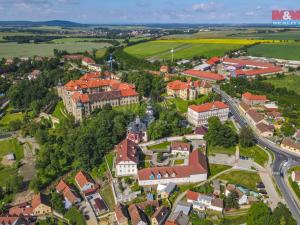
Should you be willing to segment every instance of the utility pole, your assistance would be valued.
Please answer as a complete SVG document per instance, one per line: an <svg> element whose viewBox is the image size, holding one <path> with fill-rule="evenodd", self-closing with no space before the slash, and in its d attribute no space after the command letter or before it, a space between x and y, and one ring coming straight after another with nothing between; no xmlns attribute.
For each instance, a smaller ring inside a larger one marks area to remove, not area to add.
<svg viewBox="0 0 300 225"><path fill-rule="evenodd" d="M171 52L171 57L172 57L171 61L173 64L174 56L174 49L172 48L170 52Z"/></svg>

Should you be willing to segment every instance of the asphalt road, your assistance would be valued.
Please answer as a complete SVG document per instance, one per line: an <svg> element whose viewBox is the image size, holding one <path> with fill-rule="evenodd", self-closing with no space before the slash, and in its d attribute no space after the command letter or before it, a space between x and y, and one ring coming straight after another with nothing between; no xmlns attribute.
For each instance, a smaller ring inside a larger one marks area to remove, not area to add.
<svg viewBox="0 0 300 225"><path fill-rule="evenodd" d="M300 165L300 155L291 153L281 148L272 142L259 135L254 132L255 139L260 146L267 148L273 152L275 156L275 160L272 165L273 175L278 186L283 195L284 198L292 214L296 220L298 225L300 222L300 209L296 201L299 201L296 199L294 199L294 196L289 188L285 182L284 177L288 168L292 167L296 165ZM220 90L219 86L214 86L214 91L220 94L225 101L227 102L230 107L230 111L233 115L241 127L248 125L251 127L246 120L241 114L236 103L233 98L232 98L224 92ZM283 176L279 175L283 173Z"/></svg>

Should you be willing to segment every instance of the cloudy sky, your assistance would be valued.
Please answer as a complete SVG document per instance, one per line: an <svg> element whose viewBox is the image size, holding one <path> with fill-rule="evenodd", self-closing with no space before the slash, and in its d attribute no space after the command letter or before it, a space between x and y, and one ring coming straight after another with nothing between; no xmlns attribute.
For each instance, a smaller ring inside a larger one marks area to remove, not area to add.
<svg viewBox="0 0 300 225"><path fill-rule="evenodd" d="M241 23L245 22L249 23L254 22L270 22L272 9L300 9L300 0L0 0L0 20L31 20L35 21L50 20L56 19L87 23L143 23L147 22L154 23L176 23L217 23L228 22Z"/></svg>

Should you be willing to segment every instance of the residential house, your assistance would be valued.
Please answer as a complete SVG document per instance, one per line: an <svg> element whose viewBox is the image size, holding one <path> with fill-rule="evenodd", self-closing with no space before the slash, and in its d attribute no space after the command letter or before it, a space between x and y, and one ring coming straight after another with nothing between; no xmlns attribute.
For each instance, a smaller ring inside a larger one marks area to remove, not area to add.
<svg viewBox="0 0 300 225"><path fill-rule="evenodd" d="M167 198L173 193L177 186L175 183L174 183L171 182L166 185L160 184L157 186L157 193L160 197L161 199L165 199Z"/></svg>
<svg viewBox="0 0 300 225"><path fill-rule="evenodd" d="M118 224L119 225L128 225L129 223L128 217L129 218L128 212L126 206L120 203L115 207L115 217Z"/></svg>
<svg viewBox="0 0 300 225"><path fill-rule="evenodd" d="M175 212L182 212L186 215L188 216L189 215L192 208L192 204L188 202L181 201L179 202L178 203L174 211Z"/></svg>
<svg viewBox="0 0 300 225"><path fill-rule="evenodd" d="M85 173L85 172L80 170L76 175L75 177L75 181L80 190L83 192L87 191L91 189L95 189L96 187L96 185L94 181L90 176L89 174Z"/></svg>
<svg viewBox="0 0 300 225"><path fill-rule="evenodd" d="M273 137L274 131L275 129L273 125L268 125L262 122L260 122L260 123L256 125L256 127L259 133L264 137Z"/></svg>
<svg viewBox="0 0 300 225"><path fill-rule="evenodd" d="M93 206L94 211L95 209L96 215L100 215L108 211L108 208L106 204L102 198L95 198L90 202L94 205Z"/></svg>
<svg viewBox="0 0 300 225"><path fill-rule="evenodd" d="M176 184L189 183L194 183L203 181L207 179L207 163L206 156L200 151L196 149L189 155L189 160L188 165L175 166L169 167L155 167L142 169L138 171L138 181L140 186L154 185L163 184L167 184L171 182Z"/></svg>
<svg viewBox="0 0 300 225"><path fill-rule="evenodd" d="M289 138L286 137L286 139L285 137L281 143L281 147L287 150L291 151L300 152L300 142L298 141L294 141L293 139Z"/></svg>
<svg viewBox="0 0 300 225"><path fill-rule="evenodd" d="M0 216L0 224L3 225L28 225L32 223L28 222L25 218L13 216Z"/></svg>
<svg viewBox="0 0 300 225"><path fill-rule="evenodd" d="M191 191L188 191L186 195L187 199L187 202L193 204L193 208L198 210L203 211L207 209L222 212L223 210L223 200L213 196L210 196Z"/></svg>
<svg viewBox="0 0 300 225"><path fill-rule="evenodd" d="M280 112L276 111L270 111L272 112L267 112L267 117L270 119L272 119L276 121L276 122L280 121L284 121L284 118Z"/></svg>
<svg viewBox="0 0 300 225"><path fill-rule="evenodd" d="M243 94L242 95L242 101L246 104L251 106L260 105L264 105L266 103L267 99L265 95L255 95L248 92L247 92Z"/></svg>
<svg viewBox="0 0 300 225"><path fill-rule="evenodd" d="M251 108L250 106L245 103L246 102L241 101L239 105L239 107L244 114L245 116L246 114Z"/></svg>
<svg viewBox="0 0 300 225"><path fill-rule="evenodd" d="M189 219L188 215L185 214L181 211L177 212L172 213L166 222L165 225L189 225L190 223L189 224Z"/></svg>
<svg viewBox="0 0 300 225"><path fill-rule="evenodd" d="M166 206L160 206L155 212L152 216L151 219L151 225L163 225L167 218L169 210L168 209Z"/></svg>
<svg viewBox="0 0 300 225"><path fill-rule="evenodd" d="M141 142L146 142L148 141L147 128L147 124L140 120L139 116L137 116L135 121L129 123L128 127L127 128L127 139L134 141L137 144Z"/></svg>
<svg viewBox="0 0 300 225"><path fill-rule="evenodd" d="M136 206L138 205L133 204L131 205L130 205L128 209L131 220L132 225L145 225L149 224L147 222L146 216L142 210L141 210Z"/></svg>
<svg viewBox="0 0 300 225"><path fill-rule="evenodd" d="M211 117L216 116L220 119L221 122L225 122L228 118L229 111L229 107L228 105L224 103L219 101L214 101L216 102L201 104L203 105L191 105L188 107L187 118L189 122L190 123L195 126L204 125L208 123L208 119Z"/></svg>
<svg viewBox="0 0 300 225"><path fill-rule="evenodd" d="M261 114L252 109L248 111L246 115L246 116L254 126L255 126L260 123L268 123L264 120L264 116Z"/></svg>
<svg viewBox="0 0 300 225"><path fill-rule="evenodd" d="M292 181L297 183L300 189L300 171L293 171L291 175Z"/></svg>
<svg viewBox="0 0 300 225"><path fill-rule="evenodd" d="M41 76L41 71L36 69L37 70L33 70L28 76L28 80L33 80L37 79L40 74Z"/></svg>
<svg viewBox="0 0 300 225"><path fill-rule="evenodd" d="M17 217L21 216L28 217L33 216L33 209L30 202L25 202L14 206L10 208L9 209L9 215L12 216L19 216Z"/></svg>
<svg viewBox="0 0 300 225"><path fill-rule="evenodd" d="M189 142L185 142L173 141L170 146L171 154L175 155L178 154L182 155L186 155L188 156L190 152L191 148L191 144Z"/></svg>
<svg viewBox="0 0 300 225"><path fill-rule="evenodd" d="M116 166L116 176L133 176L137 175L138 171L138 167L137 169L139 159L137 150L137 146L136 143L128 139L126 139L119 143L117 147Z"/></svg>
<svg viewBox="0 0 300 225"><path fill-rule="evenodd" d="M38 194L33 197L31 204L33 210L33 214L36 216L39 216L48 214L52 213L52 208L51 208L48 196L41 193Z"/></svg>
<svg viewBox="0 0 300 225"><path fill-rule="evenodd" d="M271 102L264 104L264 107L267 112L279 111L278 110L278 105L274 102Z"/></svg>
<svg viewBox="0 0 300 225"><path fill-rule="evenodd" d="M56 190L58 193L63 195L65 202L64 202L66 210L72 207L72 205L74 205L80 202L82 202L81 201L80 197L78 197L74 189L70 186L69 186L62 178L56 187Z"/></svg>
<svg viewBox="0 0 300 225"><path fill-rule="evenodd" d="M237 188L236 187L236 186L232 184L228 184L226 187L225 192L225 196L227 196L232 192L234 191L237 192L238 196L239 196L239 200L238 201L239 205L242 205L247 204L248 200L248 199L247 195L242 192Z"/></svg>
<svg viewBox="0 0 300 225"><path fill-rule="evenodd" d="M95 64L96 62L92 59L88 57L84 57L83 59L82 57L82 65L87 66L91 64Z"/></svg>

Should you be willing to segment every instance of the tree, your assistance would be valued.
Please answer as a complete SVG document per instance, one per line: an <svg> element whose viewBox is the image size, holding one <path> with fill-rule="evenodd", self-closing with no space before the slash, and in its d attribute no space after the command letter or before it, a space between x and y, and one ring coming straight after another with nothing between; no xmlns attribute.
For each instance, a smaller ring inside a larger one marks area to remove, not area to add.
<svg viewBox="0 0 300 225"><path fill-rule="evenodd" d="M149 205L148 204L145 208L145 214L150 218L154 213L154 211L153 206Z"/></svg>
<svg viewBox="0 0 300 225"><path fill-rule="evenodd" d="M254 145L254 136L252 130L249 126L245 126L241 128L239 136L239 142L242 147L250 147Z"/></svg>
<svg viewBox="0 0 300 225"><path fill-rule="evenodd" d="M54 209L58 212L63 214L65 212L65 208L63 203L63 199L61 195L60 195L55 191L53 190L51 193L51 204Z"/></svg>
<svg viewBox="0 0 300 225"><path fill-rule="evenodd" d="M238 204L239 198L239 196L237 192L235 191L231 191L233 192L230 192L228 196L225 199L225 208L228 209L234 208L237 209L239 208L239 202Z"/></svg>
<svg viewBox="0 0 300 225"><path fill-rule="evenodd" d="M288 123L284 123L281 128L281 132L285 135L284 136L288 137L293 135L296 131L296 129L292 124Z"/></svg>
<svg viewBox="0 0 300 225"><path fill-rule="evenodd" d="M296 225L297 223L293 217L291 213L287 207L283 204L280 201L277 206L273 212L271 217L271 221L270 224L275 225L279 224L278 223L278 221L280 225Z"/></svg>
<svg viewBox="0 0 300 225"><path fill-rule="evenodd" d="M252 205L248 212L247 217L247 225L264 225L269 224L270 220L271 212L270 208L264 203L263 202L259 202ZM278 220L277 223L279 222Z"/></svg>

